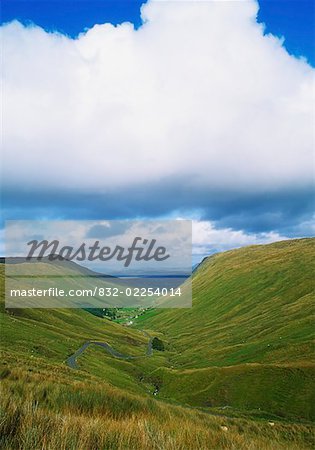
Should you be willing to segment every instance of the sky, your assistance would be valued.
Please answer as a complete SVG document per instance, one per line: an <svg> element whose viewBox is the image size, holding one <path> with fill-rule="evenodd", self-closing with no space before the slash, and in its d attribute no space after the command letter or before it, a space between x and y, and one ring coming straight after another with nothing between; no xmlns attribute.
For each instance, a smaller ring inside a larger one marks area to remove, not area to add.
<svg viewBox="0 0 315 450"><path fill-rule="evenodd" d="M3 206L5 219L60 219L193 218L194 263L206 254L250 244L265 243L288 238L314 235L314 47L313 1L193 1L150 1L142 7L139 1L4 1L2 5L4 112L3 130L4 164Z"/></svg>
<svg viewBox="0 0 315 450"><path fill-rule="evenodd" d="M2 0L2 10L1 23L5 23L16 19L26 24L32 22L42 27L48 31L58 31L75 38L86 29L91 28L96 24L100 24L108 22L116 25L129 20L137 29L141 24L140 9L144 0L46 0ZM266 24L266 31L285 38L285 46L291 54L306 57L313 67L315 63L314 40L314 2L310 0L259 0L258 21Z"/></svg>

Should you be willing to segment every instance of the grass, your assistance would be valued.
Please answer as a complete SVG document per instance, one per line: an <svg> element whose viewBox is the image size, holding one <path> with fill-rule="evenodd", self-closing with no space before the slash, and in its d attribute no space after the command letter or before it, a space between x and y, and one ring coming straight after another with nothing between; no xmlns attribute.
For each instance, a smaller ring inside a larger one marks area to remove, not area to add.
<svg viewBox="0 0 315 450"><path fill-rule="evenodd" d="M4 271L0 264L1 296L0 314L2 354L0 370L1 388L0 447L6 449L98 449L173 449L193 450L236 449L313 449L312 419L314 415L313 349L311 339L313 333L312 308L314 287L312 264L314 253L314 240L306 239L236 250L208 258L195 273L193 281L193 308L184 310L148 310L134 320L136 328L131 328L77 309L57 310L39 309L5 310L3 300ZM162 341L165 351L154 350L152 357L126 361L113 358L101 348L89 347L78 359L80 371L66 367L65 360L87 340L107 342L122 353L141 356L145 354L148 339L137 328L147 330ZM136 315L134 308L120 313L124 323Z"/></svg>
<svg viewBox="0 0 315 450"><path fill-rule="evenodd" d="M297 450L312 448L311 434L312 428L308 425L295 425L276 422L271 426L268 422L213 416L178 406L167 405L147 397L143 398L129 394L104 384L92 376L88 380L70 382L65 373L57 376L53 372L37 371L31 374L18 369L6 374L2 383L0 439L1 448L30 450L42 448L54 450L59 449L105 450L114 449L161 449L165 450L192 449L231 449L266 450L271 448Z"/></svg>
<svg viewBox="0 0 315 450"><path fill-rule="evenodd" d="M166 398L173 398L194 405L228 405L234 408L262 410L284 417L313 420L315 412L311 406L314 402L314 391L314 268L315 238L280 242L265 246L254 246L226 252L207 258L195 273L193 280L193 307L189 309L158 310L150 311L137 319L136 326L160 330L172 351L170 362L174 370L161 368L158 372L162 384L160 394Z"/></svg>
<svg viewBox="0 0 315 450"><path fill-rule="evenodd" d="M155 372L155 376L159 380L160 390L160 396L173 399L182 404L205 407L232 407L237 410L250 412L260 416L264 414L270 417L284 418L293 420L306 421L314 417L315 393L314 370L308 367L303 368L299 367L249 364L233 366L202 369L189 369L178 371L162 368Z"/></svg>

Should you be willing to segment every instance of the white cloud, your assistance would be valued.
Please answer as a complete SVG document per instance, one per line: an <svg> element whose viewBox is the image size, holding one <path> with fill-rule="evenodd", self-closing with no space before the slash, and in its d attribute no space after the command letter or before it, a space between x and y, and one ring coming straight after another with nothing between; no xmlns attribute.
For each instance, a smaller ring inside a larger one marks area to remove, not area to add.
<svg viewBox="0 0 315 450"><path fill-rule="evenodd" d="M39 27L25 27L15 21L2 27L4 58L4 136L6 184L12 186L81 189L101 192L140 183L157 183L165 177L178 177L195 187L220 188L259 191L309 185L313 175L312 163L314 70L304 61L288 55L280 40L271 35L263 36L263 27L255 22L258 6L255 1L233 2L168 2L152 1L141 9L145 25L136 31L128 22L116 27L109 24L97 25L74 40L59 34L47 33Z"/></svg>
<svg viewBox="0 0 315 450"><path fill-rule="evenodd" d="M287 237L275 232L261 233L247 233L242 230L234 230L230 228L217 229L211 221L202 221L195 220L193 223L193 251L194 261L198 261L200 257L209 255L209 254L250 245L262 244L266 244L282 240L288 239Z"/></svg>
<svg viewBox="0 0 315 450"><path fill-rule="evenodd" d="M256 244L267 244L289 238L276 232L260 233L248 233L243 230L234 230L230 228L217 228L213 222L204 220L192 220L192 253L190 249L190 223L177 216L178 221L124 221L120 222L96 221L9 221L6 231L6 249L1 243L4 237L4 230L0 230L0 255L4 255L4 249L7 256L26 256L31 247L26 244L34 239L39 241L46 239L50 242L56 239L60 241L59 250L64 246L72 246L77 249L84 242L87 248L99 240L102 246L107 245L113 248L118 245L128 248L136 236L152 239L153 238L172 250L172 265L176 260L178 267L189 267L191 253L193 258L193 265L204 257L214 253ZM98 228L95 234L90 235L89 231L94 227L107 226L117 230L117 235L102 236L102 231ZM125 224L125 230L119 228L119 224Z"/></svg>

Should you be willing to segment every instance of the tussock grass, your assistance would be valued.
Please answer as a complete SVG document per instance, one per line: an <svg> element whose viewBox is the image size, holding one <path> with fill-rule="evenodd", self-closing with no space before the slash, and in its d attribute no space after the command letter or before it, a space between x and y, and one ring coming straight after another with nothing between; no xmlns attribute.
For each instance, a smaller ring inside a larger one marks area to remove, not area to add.
<svg viewBox="0 0 315 450"><path fill-rule="evenodd" d="M0 445L2 449L92 450L130 449L135 450L180 450L233 449L256 450L283 449L298 450L312 448L311 435L311 427L303 425L277 423L272 427L266 422L256 422L248 420L212 416L180 407L164 404L150 398L143 398L129 395L109 386L80 382L67 384L59 383L51 384L22 372L16 371L3 380L2 385L0 427Z"/></svg>

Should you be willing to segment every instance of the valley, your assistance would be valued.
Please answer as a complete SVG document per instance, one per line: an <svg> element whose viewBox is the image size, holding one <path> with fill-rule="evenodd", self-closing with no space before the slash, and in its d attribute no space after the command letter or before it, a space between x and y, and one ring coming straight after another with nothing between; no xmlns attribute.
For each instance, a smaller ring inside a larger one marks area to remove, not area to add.
<svg viewBox="0 0 315 450"><path fill-rule="evenodd" d="M42 448L45 442L51 443L44 448L115 449L255 449L304 449L313 447L314 393L314 363L313 330L314 283L313 279L314 239L301 239L239 249L212 256L204 260L193 274L193 308L163 309L129 310L113 316L111 320L80 309L5 309L3 300L4 284L4 267L1 263L1 373L1 448ZM154 338L161 344L151 346Z"/></svg>

